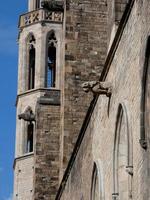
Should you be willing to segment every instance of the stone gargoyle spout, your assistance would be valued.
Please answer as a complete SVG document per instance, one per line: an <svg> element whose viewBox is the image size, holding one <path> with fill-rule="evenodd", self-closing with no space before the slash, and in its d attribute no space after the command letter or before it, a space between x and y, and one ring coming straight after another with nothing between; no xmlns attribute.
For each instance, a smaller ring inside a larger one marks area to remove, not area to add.
<svg viewBox="0 0 150 200"><path fill-rule="evenodd" d="M18 119L21 119L19 120L24 119L22 120L26 121L30 122L35 121L35 116L31 108L32 107L28 107L25 111L24 113L18 115Z"/></svg>
<svg viewBox="0 0 150 200"><path fill-rule="evenodd" d="M112 93L112 86L110 82L106 82L94 81L88 81L90 82L86 82L82 84L82 87L85 92L90 92L90 90L93 94L106 95L108 97L110 97Z"/></svg>

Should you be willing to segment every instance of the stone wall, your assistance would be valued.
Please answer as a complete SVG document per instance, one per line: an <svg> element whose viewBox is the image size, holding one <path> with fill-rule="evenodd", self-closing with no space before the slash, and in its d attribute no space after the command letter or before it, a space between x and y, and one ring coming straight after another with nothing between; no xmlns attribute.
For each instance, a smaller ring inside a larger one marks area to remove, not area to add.
<svg viewBox="0 0 150 200"><path fill-rule="evenodd" d="M19 200L17 199L24 200L32 200L33 192L33 180L34 162L33 153L25 156L23 156L17 159L16 160L14 164L15 171L14 176L14 193L13 200Z"/></svg>
<svg viewBox="0 0 150 200"><path fill-rule="evenodd" d="M35 157L34 163L35 161L34 180L34 200L38 200L40 199L47 200L51 199L51 200L55 199L55 195L58 188L59 172L60 160L59 156L60 146L60 92L58 91L48 91L49 94L44 95L44 96L39 98L37 105L36 114L36 121L39 123L36 123L35 138L35 149L34 153Z"/></svg>
<svg viewBox="0 0 150 200"><path fill-rule="evenodd" d="M118 112L118 108L121 104L126 113L128 124L128 133L130 134L130 138L128 146L128 152L130 146L130 158L133 158L133 176L132 171L124 169L124 174L127 173L129 178L128 193L128 199L142 200L146 200L150 198L148 181L149 183L149 140L148 143L148 150L143 149L139 143L141 127L140 126L141 111L142 85L142 77L145 60L145 54L147 39L150 33L150 23L149 19L150 15L150 2L147 0L141 1L139 0L134 2L134 4L117 49L114 56L109 70L107 74L106 81L112 82L113 90L110 100L107 96L99 96L97 103L87 128L81 145L71 171L61 198L56 199L68 200L72 199L73 200L80 199L91 200L90 193L91 190L92 174L94 163L100 166L98 175L99 183L99 193L101 193L101 199L111 200L113 193L114 200L118 195L114 187L115 183L114 176L114 154L115 134Z"/></svg>
<svg viewBox="0 0 150 200"><path fill-rule="evenodd" d="M81 85L84 81L91 80L97 80L103 68L104 62L106 57L107 49L107 36L108 32L107 21L107 4L106 0L95 0L77 1L73 0L73 1L68 0L66 13L65 38L66 42L65 47L65 53L64 86L63 92L64 92L63 104L64 106L64 127L62 151L63 151L63 168L65 169L71 154L84 118L87 111L88 106L92 98L92 95L88 95L83 92Z"/></svg>

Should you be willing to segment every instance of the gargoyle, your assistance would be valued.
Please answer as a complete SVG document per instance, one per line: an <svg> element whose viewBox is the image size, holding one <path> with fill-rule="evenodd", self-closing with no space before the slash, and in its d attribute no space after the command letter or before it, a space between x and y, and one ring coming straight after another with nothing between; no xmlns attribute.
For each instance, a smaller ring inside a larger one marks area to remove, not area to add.
<svg viewBox="0 0 150 200"><path fill-rule="evenodd" d="M64 5L63 1L49 0L41 0L41 6L46 9L50 11L63 11L64 9Z"/></svg>
<svg viewBox="0 0 150 200"><path fill-rule="evenodd" d="M94 81L89 81L91 82L86 82L82 84L83 89L85 92L89 92L90 90L93 94L106 95L108 97L110 97L112 93L112 86L110 82L106 82Z"/></svg>
<svg viewBox="0 0 150 200"><path fill-rule="evenodd" d="M19 120L24 119L22 120L26 121L30 122L35 121L35 115L34 115L32 110L31 107L28 107L25 111L25 112L19 115L18 114L18 118Z"/></svg>

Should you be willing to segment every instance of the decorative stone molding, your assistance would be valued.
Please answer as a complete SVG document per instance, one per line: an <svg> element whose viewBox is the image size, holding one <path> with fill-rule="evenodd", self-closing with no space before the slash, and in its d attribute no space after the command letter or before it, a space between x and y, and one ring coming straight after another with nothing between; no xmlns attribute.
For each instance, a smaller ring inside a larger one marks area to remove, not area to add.
<svg viewBox="0 0 150 200"><path fill-rule="evenodd" d="M31 12L29 12L25 14L20 16L19 24L19 28L21 28L31 25L35 23L42 22L40 23L45 22L51 22L62 23L63 19L63 12L59 11L52 11L41 9L37 10L35 10Z"/></svg>
<svg viewBox="0 0 150 200"><path fill-rule="evenodd" d="M30 106L24 111L26 112L23 113L18 115L18 119L21 120L22 118L25 122L26 121L30 122L35 121L35 115L34 115L32 110Z"/></svg>
<svg viewBox="0 0 150 200"><path fill-rule="evenodd" d="M133 166L126 166L126 171L129 175L133 176Z"/></svg>
<svg viewBox="0 0 150 200"><path fill-rule="evenodd" d="M108 97L110 97L112 93L112 86L110 82L106 82L94 81L89 81L91 82L86 82L82 84L83 89L85 92L89 92L90 90L93 94L106 95Z"/></svg>

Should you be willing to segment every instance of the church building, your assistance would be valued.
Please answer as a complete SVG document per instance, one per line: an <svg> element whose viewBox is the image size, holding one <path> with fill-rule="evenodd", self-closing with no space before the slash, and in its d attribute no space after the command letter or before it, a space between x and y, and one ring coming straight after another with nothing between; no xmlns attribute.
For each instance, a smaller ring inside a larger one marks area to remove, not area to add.
<svg viewBox="0 0 150 200"><path fill-rule="evenodd" d="M149 133L150 113L150 0L28 0L28 11L20 16L18 25L19 29L18 40L19 49L18 64L18 89L16 103L16 145L14 165L14 189L13 200L150 200L150 137Z"/></svg>

